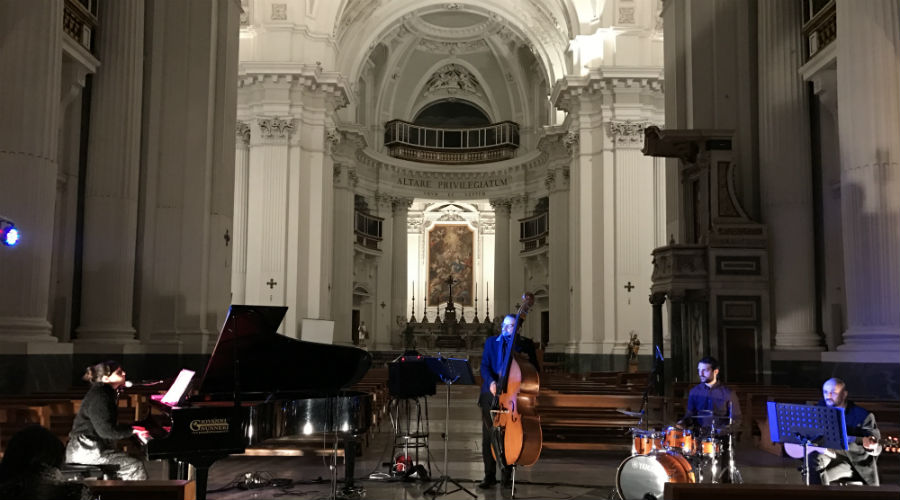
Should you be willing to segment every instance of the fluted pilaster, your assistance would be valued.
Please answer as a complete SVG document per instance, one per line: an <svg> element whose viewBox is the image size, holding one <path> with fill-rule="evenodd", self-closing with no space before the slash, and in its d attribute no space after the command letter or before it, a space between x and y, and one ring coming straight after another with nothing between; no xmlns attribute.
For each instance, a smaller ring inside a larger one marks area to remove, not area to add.
<svg viewBox="0 0 900 500"><path fill-rule="evenodd" d="M0 6L0 31L3 35L0 53L0 72L3 76L3 90L0 94L0 107L5 117L0 127L0 215L15 221L22 233L21 243L15 248L0 247L0 271L4 284L0 289L0 343L21 343L27 345L37 343L51 350L58 339L50 335L52 325L47 321L58 160L58 138L60 122L62 9L63 0L49 0L40 2L3 2ZM12 347L3 347L4 354L14 352Z"/></svg>
<svg viewBox="0 0 900 500"><path fill-rule="evenodd" d="M548 251L549 255L549 310L551 329L547 351L562 352L569 340L569 320L571 295L570 290L569 264L570 243L568 226L569 222L569 184L567 168L559 168L548 173L547 186L549 193L549 228L551 237Z"/></svg>
<svg viewBox="0 0 900 500"><path fill-rule="evenodd" d="M823 356L824 359L844 359L862 362L880 361L896 363L896 354L900 346L900 204L900 95L900 64L896 51L900 43L900 7L895 0L871 0L864 2L837 1L837 38L838 124L840 141L842 218L848 327L837 350L844 351L843 356Z"/></svg>
<svg viewBox="0 0 900 500"><path fill-rule="evenodd" d="M102 63L94 79L88 159L85 182L82 275L82 307L76 342L80 344L89 343L115 344L136 343L132 318L133 308L138 197L140 166L144 7L143 0L125 2L108 2L101 4L100 17L103 21L104 33L99 39L99 57Z"/></svg>
<svg viewBox="0 0 900 500"><path fill-rule="evenodd" d="M644 156L639 149L643 144L643 130L650 124L645 121L630 121L610 120L608 124L611 141L615 149L615 172L614 176L615 192L615 275L611 290L615 298L615 327L604 335L604 342L615 352L623 352L632 332L637 334L645 342L651 340L651 325L643 299L651 283L650 275L652 267L648 265L656 239L655 225L656 221L655 207L651 195L654 184L653 158Z"/></svg>
<svg viewBox="0 0 900 500"><path fill-rule="evenodd" d="M348 341L352 338L351 319L353 304L354 236L354 198L353 183L350 173L350 167L337 164L334 167L334 212L333 227L334 241L332 317L335 322L335 339L340 342Z"/></svg>
<svg viewBox="0 0 900 500"><path fill-rule="evenodd" d="M408 238L407 223L408 213L412 200L405 198L398 198L393 201L392 215L393 219L393 237L391 243L393 248L391 264L392 271L391 278L392 283L391 302L392 317L394 320L391 326L391 344L398 346L402 345L401 330L396 318L405 319L406 312L408 280L408 264L407 260L408 250Z"/></svg>
<svg viewBox="0 0 900 500"><path fill-rule="evenodd" d="M768 226L771 237L772 281L774 297L775 349L822 350L821 340L815 329L815 301L812 187L809 120L805 83L799 74L802 50L802 3L762 0L758 3L759 55L759 148L763 222Z"/></svg>
<svg viewBox="0 0 900 500"><path fill-rule="evenodd" d="M232 235L232 281L231 285L232 297L232 303L239 304L246 303L247 253L248 207L249 168L249 159L250 153L249 146L251 131L250 127L246 122L237 121L236 127L234 207Z"/></svg>
<svg viewBox="0 0 900 500"><path fill-rule="evenodd" d="M492 304L493 317L501 317L510 311L509 259L510 251L510 200L490 200L495 212L495 245L494 288L493 292L494 300Z"/></svg>
<svg viewBox="0 0 900 500"><path fill-rule="evenodd" d="M271 118L257 119L251 131L249 163L247 220L253 222L247 226L247 265L246 296L247 304L284 305L286 281L285 259L287 244L288 192L288 142L295 126L291 119Z"/></svg>

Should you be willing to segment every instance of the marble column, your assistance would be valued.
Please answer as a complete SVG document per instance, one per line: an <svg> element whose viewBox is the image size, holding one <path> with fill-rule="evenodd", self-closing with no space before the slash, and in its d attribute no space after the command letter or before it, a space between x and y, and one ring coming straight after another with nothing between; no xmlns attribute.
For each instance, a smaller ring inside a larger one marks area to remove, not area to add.
<svg viewBox="0 0 900 500"><path fill-rule="evenodd" d="M144 5L142 1L125 2L108 2L101 4L100 17L103 21L103 36L98 37L98 54L102 63L94 79L91 102L90 136L85 180L81 302L80 323L76 330L76 350L101 348L102 352L109 352L111 345L137 344L133 322L133 308L138 197L140 170Z"/></svg>
<svg viewBox="0 0 900 500"><path fill-rule="evenodd" d="M492 291L494 299L492 303L492 318L509 314L510 308L510 264L509 260L510 250L510 201L506 199L495 199L490 202L495 211L495 261L493 282L494 286Z"/></svg>
<svg viewBox="0 0 900 500"><path fill-rule="evenodd" d="M511 198L510 216L508 266L509 272L509 301L510 306L508 310L497 309L497 315L515 314L517 310L516 305L522 303L521 297L525 291L525 264L521 256L521 245L519 241L521 235L520 220L527 216L529 200L527 194ZM533 337L530 333L532 326L538 322L533 321L523 324L523 328L530 330L528 336Z"/></svg>
<svg viewBox="0 0 900 500"><path fill-rule="evenodd" d="M763 0L758 3L759 57L759 145L762 222L768 226L770 238L772 291L774 295L775 350L822 350L821 338L816 331L815 311L814 246L809 114L805 83L799 74L802 50L802 3Z"/></svg>
<svg viewBox="0 0 900 500"><path fill-rule="evenodd" d="M872 0L864 2L837 2L837 44L838 124L840 141L842 218L847 309L847 328L837 352L823 355L824 360L896 363L896 355L900 347L900 204L900 86L900 63L897 53L900 42L900 7L895 0Z"/></svg>
<svg viewBox="0 0 900 500"><path fill-rule="evenodd" d="M643 155L640 150L643 144L643 130L651 124L645 120L609 120L608 125L609 135L615 149L615 278L611 289L615 299L615 328L603 340L616 352L626 352L632 331L645 341L649 339L651 329L650 320L645 313L642 297L651 286L651 255L657 241L655 206L653 202L654 188L654 159Z"/></svg>
<svg viewBox="0 0 900 500"><path fill-rule="evenodd" d="M568 227L569 211L569 186L568 169L563 166L548 173L546 184L549 194L549 220L550 242L548 251L549 255L549 303L550 337L547 350L553 352L563 352L569 341L570 299L569 255L570 247Z"/></svg>
<svg viewBox="0 0 900 500"><path fill-rule="evenodd" d="M0 289L0 349L3 354L58 352L61 347L51 333L51 326L47 319L50 288L51 260L58 162L58 140L61 115L62 20L63 0L49 0L40 2L3 2L0 6L0 32L3 36L0 64L4 88L0 95L0 103L5 119L0 127L0 215L15 222L21 234L21 242L14 248L0 246L0 271L4 284Z"/></svg>
<svg viewBox="0 0 900 500"><path fill-rule="evenodd" d="M657 293L659 294L651 294L649 298L652 310L652 341L651 354L653 357L653 369L652 373L653 377L651 382L654 386L654 394L661 395L665 394L664 379L664 364L655 353L658 348L661 353L663 349L663 320L662 307L666 299L665 294Z"/></svg>
<svg viewBox="0 0 900 500"><path fill-rule="evenodd" d="M392 346L402 346L401 329L402 320L406 319L406 314L408 279L408 233L407 226L408 212L413 200L406 198L395 198L393 202L392 217L393 235L391 243L393 250L391 262L392 269L391 274L391 332L390 341Z"/></svg>
<svg viewBox="0 0 900 500"><path fill-rule="evenodd" d="M247 264L246 291L246 303L264 305L286 305L287 274L286 270L288 211L288 144L296 125L294 119L270 118L258 118L251 130L248 191L246 260ZM286 334L294 336L297 330L286 323L283 328Z"/></svg>
<svg viewBox="0 0 900 500"><path fill-rule="evenodd" d="M233 304L246 304L247 254L248 207L249 161L250 152L249 147L251 131L250 126L245 122L238 121L236 128L236 134L233 219L231 239L232 249L232 273L231 288Z"/></svg>
<svg viewBox="0 0 900 500"><path fill-rule="evenodd" d="M393 215L393 197L377 193L375 198L379 217L383 218L382 229L382 240L379 244L381 255L377 262L375 294L373 306L375 321L368 331L372 337L369 343L370 349L381 350L391 350L391 334L396 327L392 315L393 310L392 299L393 286L392 275L394 268L394 253L399 250L394 247L394 232L398 230L405 231L405 225L401 228L396 227Z"/></svg>
<svg viewBox="0 0 900 500"><path fill-rule="evenodd" d="M335 163L334 170L334 215L333 224L334 244L332 306L331 315L335 322L334 338L337 343L350 344L353 335L351 320L353 305L354 249L354 218L355 214L354 199L355 174L350 166ZM361 317L368 324L372 324L367 318Z"/></svg>

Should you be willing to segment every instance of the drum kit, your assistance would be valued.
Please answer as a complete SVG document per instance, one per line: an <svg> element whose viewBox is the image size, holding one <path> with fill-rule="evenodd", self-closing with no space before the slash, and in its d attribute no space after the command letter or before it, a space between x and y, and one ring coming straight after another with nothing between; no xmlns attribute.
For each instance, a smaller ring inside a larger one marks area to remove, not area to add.
<svg viewBox="0 0 900 500"><path fill-rule="evenodd" d="M730 418L702 414L692 420L698 425L692 428L671 426L663 430L644 428L632 428L632 454L621 463L617 470L616 481L617 492L623 500L643 500L648 493L656 498L662 498L665 483L717 483L721 482L742 483L740 473L735 466Z"/></svg>

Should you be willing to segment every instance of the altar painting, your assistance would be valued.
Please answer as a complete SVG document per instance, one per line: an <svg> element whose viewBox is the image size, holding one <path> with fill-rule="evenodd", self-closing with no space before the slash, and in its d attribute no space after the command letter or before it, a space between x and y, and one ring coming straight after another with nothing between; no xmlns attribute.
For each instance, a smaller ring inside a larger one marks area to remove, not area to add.
<svg viewBox="0 0 900 500"><path fill-rule="evenodd" d="M436 225L429 231L428 248L428 272L427 305L433 306L448 303L449 294L448 277L452 278L453 282L452 289L454 302L463 306L473 306L473 294L474 272L473 268L474 242L474 231L465 225L453 224Z"/></svg>

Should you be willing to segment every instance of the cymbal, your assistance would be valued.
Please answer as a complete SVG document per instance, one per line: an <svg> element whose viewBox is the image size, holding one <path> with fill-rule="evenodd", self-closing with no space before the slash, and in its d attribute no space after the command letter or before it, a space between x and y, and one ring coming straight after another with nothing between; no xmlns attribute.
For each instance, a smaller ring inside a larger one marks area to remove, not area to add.
<svg viewBox="0 0 900 500"><path fill-rule="evenodd" d="M627 416L635 417L639 417L643 415L643 411L639 412L635 412L624 409L619 408L619 409L615 410Z"/></svg>
<svg viewBox="0 0 900 500"><path fill-rule="evenodd" d="M635 436L648 437L653 436L659 432L654 429L647 429L631 428L629 432Z"/></svg>

